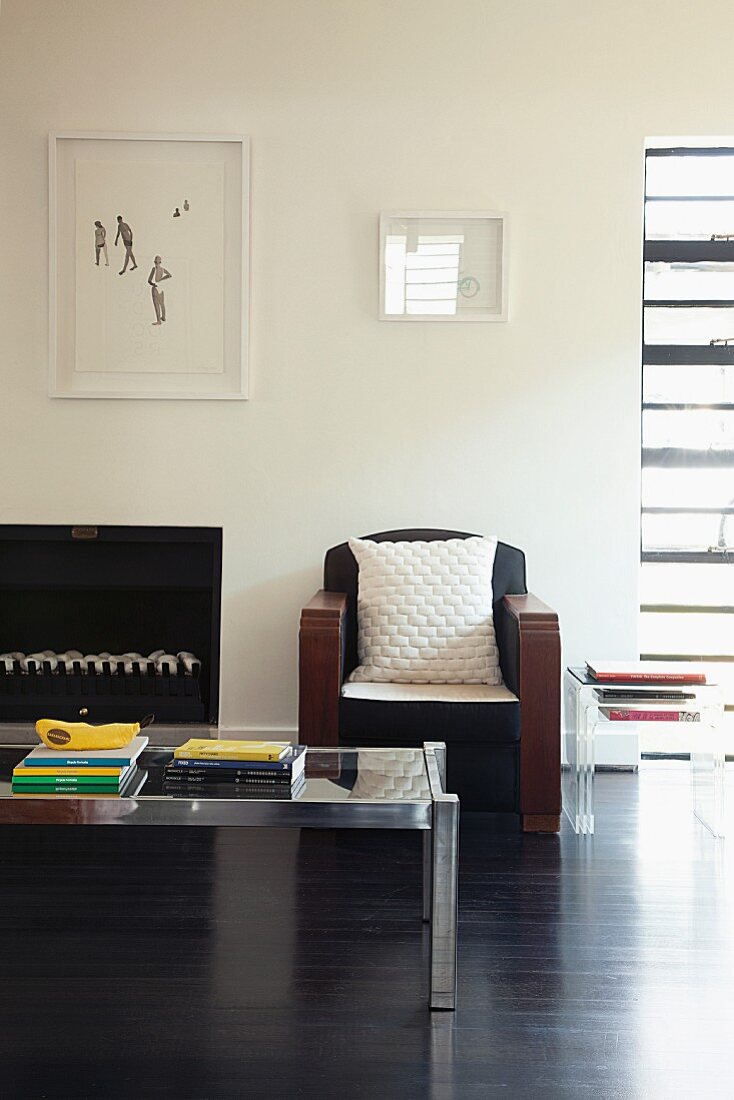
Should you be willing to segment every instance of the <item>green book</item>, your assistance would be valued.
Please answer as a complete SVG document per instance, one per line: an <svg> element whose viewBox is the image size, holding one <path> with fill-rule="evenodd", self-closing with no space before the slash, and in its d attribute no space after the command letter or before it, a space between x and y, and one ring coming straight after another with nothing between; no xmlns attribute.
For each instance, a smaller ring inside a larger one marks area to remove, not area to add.
<svg viewBox="0 0 734 1100"><path fill-rule="evenodd" d="M92 787L118 789L121 784L120 777L91 776L87 777L77 776L72 777L38 776L21 777L14 774L12 781L13 787L25 787L30 785L34 787L47 787L51 789L74 789L93 786Z"/></svg>
<svg viewBox="0 0 734 1100"><path fill-rule="evenodd" d="M25 797L36 795L55 795L79 798L122 798L122 793L118 788L108 787L99 787L87 786L76 788L40 786L33 784L23 784L21 785L13 785L11 789L14 796Z"/></svg>
<svg viewBox="0 0 734 1100"><path fill-rule="evenodd" d="M86 785L77 787L55 786L23 783L25 784L12 784L11 789L12 793L27 793L81 795L95 794L116 795L120 793L120 787Z"/></svg>

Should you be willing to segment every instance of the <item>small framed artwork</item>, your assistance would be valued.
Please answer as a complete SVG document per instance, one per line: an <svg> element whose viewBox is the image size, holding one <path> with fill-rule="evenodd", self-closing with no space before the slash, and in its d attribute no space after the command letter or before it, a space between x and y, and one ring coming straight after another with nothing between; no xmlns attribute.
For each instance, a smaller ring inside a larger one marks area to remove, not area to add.
<svg viewBox="0 0 734 1100"><path fill-rule="evenodd" d="M397 212L382 212L380 219L380 301L379 316L381 320L502 322L507 320L507 214L494 212Z"/></svg>
<svg viewBox="0 0 734 1100"><path fill-rule="evenodd" d="M49 332L50 396L64 398L171 399L243 399L247 397L249 320L249 141L241 135L120 134L63 132L49 135Z"/></svg>

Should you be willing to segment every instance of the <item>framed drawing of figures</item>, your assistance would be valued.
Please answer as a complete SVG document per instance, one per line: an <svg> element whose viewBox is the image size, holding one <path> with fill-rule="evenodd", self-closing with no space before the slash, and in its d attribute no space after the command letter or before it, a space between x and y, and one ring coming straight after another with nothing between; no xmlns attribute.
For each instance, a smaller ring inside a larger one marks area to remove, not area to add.
<svg viewBox="0 0 734 1100"><path fill-rule="evenodd" d="M249 142L244 136L214 135L79 133L51 133L49 153L49 343L51 396L69 398L246 399L249 322Z"/></svg>

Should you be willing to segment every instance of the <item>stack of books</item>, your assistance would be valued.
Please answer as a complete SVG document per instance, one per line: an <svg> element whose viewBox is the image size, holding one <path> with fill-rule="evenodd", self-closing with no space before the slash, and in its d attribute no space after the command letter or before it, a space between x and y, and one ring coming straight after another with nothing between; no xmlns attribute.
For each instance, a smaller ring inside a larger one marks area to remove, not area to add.
<svg viewBox="0 0 734 1100"><path fill-rule="evenodd" d="M707 673L699 667L688 667L675 663L651 662L594 662L586 662L586 671L589 678L599 684L596 694L603 717L613 722L624 721L638 722L661 721L700 721L700 711L689 707L688 700L696 700L696 688L707 684ZM659 703L660 709L654 707Z"/></svg>
<svg viewBox="0 0 734 1100"><path fill-rule="evenodd" d="M165 793L176 796L209 798L214 797L234 798L295 799L301 794L305 786L305 746L278 742L192 739L174 750L173 758L164 770L163 788Z"/></svg>
<svg viewBox="0 0 734 1100"><path fill-rule="evenodd" d="M123 748L76 752L51 749L39 744L14 768L12 778L12 794L72 794L76 797L118 797L138 794L148 774L139 768L136 762L149 741L147 736L139 735Z"/></svg>

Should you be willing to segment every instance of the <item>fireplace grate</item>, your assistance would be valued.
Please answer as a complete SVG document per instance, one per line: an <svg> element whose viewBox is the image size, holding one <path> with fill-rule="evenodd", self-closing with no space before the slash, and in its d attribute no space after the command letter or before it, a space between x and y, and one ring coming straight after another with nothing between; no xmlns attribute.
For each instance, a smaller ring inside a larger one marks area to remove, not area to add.
<svg viewBox="0 0 734 1100"><path fill-rule="evenodd" d="M17 652L0 654L0 704L8 718L40 718L47 709L57 718L72 719L79 717L103 720L137 717L147 709L164 721L200 721L205 718L200 689L201 662L191 653L168 654L158 650L146 657L138 653L112 654L106 653L85 655L73 650L61 654L45 651L27 655Z"/></svg>
<svg viewBox="0 0 734 1100"><path fill-rule="evenodd" d="M61 653L46 650L26 655L20 652L0 653L0 673L19 675L113 675L186 676L198 678L201 671L201 662L192 652L182 652L174 655L161 650L154 651L146 657L139 653L131 652L116 655L106 652L83 655L80 651L72 650Z"/></svg>

